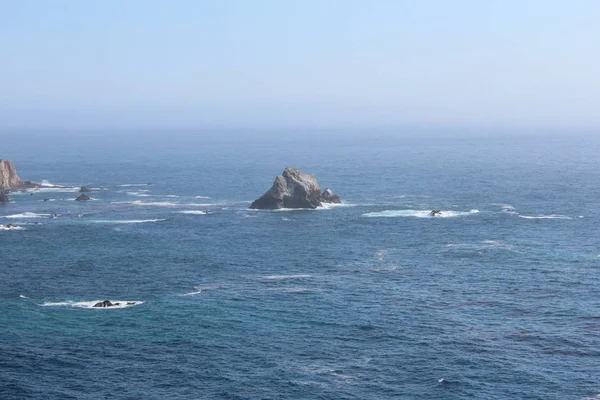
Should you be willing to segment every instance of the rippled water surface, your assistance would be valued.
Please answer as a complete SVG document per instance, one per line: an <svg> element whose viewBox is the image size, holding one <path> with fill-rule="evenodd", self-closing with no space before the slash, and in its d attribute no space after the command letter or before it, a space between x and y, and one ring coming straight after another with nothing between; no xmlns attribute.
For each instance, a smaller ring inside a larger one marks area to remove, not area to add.
<svg viewBox="0 0 600 400"><path fill-rule="evenodd" d="M201 140L177 135L168 140L157 138L39 138L34 141L9 139L0 157L13 159L23 179L95 188L90 202L75 202L76 191L47 189L11 195L12 203L0 207L0 225L17 224L22 230L0 229L0 399L391 399L587 399L600 395L600 185L600 141L589 138L536 139L344 140ZM322 187L330 187L343 198L345 205L312 211L251 211L247 208L288 165L316 175ZM122 304L119 308L97 309L90 306L105 299ZM428 217L431 209L442 210L442 217Z"/></svg>

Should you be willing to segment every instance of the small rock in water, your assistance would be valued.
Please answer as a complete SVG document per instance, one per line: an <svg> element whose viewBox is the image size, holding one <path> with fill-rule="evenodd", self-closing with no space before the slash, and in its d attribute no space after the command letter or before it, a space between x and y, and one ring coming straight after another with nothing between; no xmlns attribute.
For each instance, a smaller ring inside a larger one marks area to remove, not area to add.
<svg viewBox="0 0 600 400"><path fill-rule="evenodd" d="M84 194L82 194L74 200L79 201L87 201L92 199L88 196Z"/></svg>

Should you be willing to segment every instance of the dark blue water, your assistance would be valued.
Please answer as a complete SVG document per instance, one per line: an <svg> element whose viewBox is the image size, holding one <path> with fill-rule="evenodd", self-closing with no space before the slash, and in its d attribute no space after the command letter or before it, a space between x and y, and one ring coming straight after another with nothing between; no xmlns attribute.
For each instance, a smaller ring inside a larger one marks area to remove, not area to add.
<svg viewBox="0 0 600 400"><path fill-rule="evenodd" d="M172 135L143 138L25 137L14 135L5 141L0 157L14 160L22 179L94 187L93 202L75 203L76 192L48 190L11 195L13 202L0 208L0 224L15 223L24 230L0 230L0 399L464 399L592 399L600 393L600 188L600 141L592 138L372 139L248 140L204 139ZM262 194L287 165L316 175L322 187L332 187L347 204L326 210L265 212L246 210L251 201ZM101 299L137 302L122 309L93 309L88 306ZM442 218L426 218L427 210L442 209Z"/></svg>

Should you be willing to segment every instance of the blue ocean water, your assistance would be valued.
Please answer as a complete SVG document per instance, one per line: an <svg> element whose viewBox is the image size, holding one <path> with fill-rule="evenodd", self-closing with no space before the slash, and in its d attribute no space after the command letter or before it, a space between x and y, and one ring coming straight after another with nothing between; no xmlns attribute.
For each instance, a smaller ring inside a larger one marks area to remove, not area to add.
<svg viewBox="0 0 600 400"><path fill-rule="evenodd" d="M49 189L11 195L13 202L0 207L0 224L17 223L23 230L0 230L0 399L19 399L587 399L600 395L600 247L599 224L600 140L593 137L529 138L512 137L448 138L336 137L232 139L177 135L24 137L16 135L5 139L0 157L14 160L22 179L94 188L91 202L74 202L74 191ZM316 175L322 187L330 187L343 198L345 205L312 211L253 211L246 209L288 165ZM93 309L88 306L103 299L136 304L113 309ZM442 209L442 218L426 217L430 209Z"/></svg>

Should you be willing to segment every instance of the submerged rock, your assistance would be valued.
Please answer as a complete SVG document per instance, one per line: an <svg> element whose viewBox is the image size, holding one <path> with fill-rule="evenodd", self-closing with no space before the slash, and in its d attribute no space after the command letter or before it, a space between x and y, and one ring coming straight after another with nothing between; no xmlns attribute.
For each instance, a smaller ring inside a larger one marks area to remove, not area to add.
<svg viewBox="0 0 600 400"><path fill-rule="evenodd" d="M340 197L336 195L329 189L322 193L314 174L305 174L296 168L286 168L281 176L277 176L271 188L251 204L250 209L269 209L292 208L304 208L313 209L322 205L322 203L341 203Z"/></svg>
<svg viewBox="0 0 600 400"><path fill-rule="evenodd" d="M8 203L9 201L9 199L6 193L2 190L0 190L0 203Z"/></svg>
<svg viewBox="0 0 600 400"><path fill-rule="evenodd" d="M91 198L85 194L82 194L74 200L79 201L86 201L91 200Z"/></svg>
<svg viewBox="0 0 600 400"><path fill-rule="evenodd" d="M86 193L91 192L93 191L86 186L82 186L79 191L81 193Z"/></svg>
<svg viewBox="0 0 600 400"><path fill-rule="evenodd" d="M432 217L435 217L439 215L442 215L442 212L439 210L432 210L428 215Z"/></svg>

